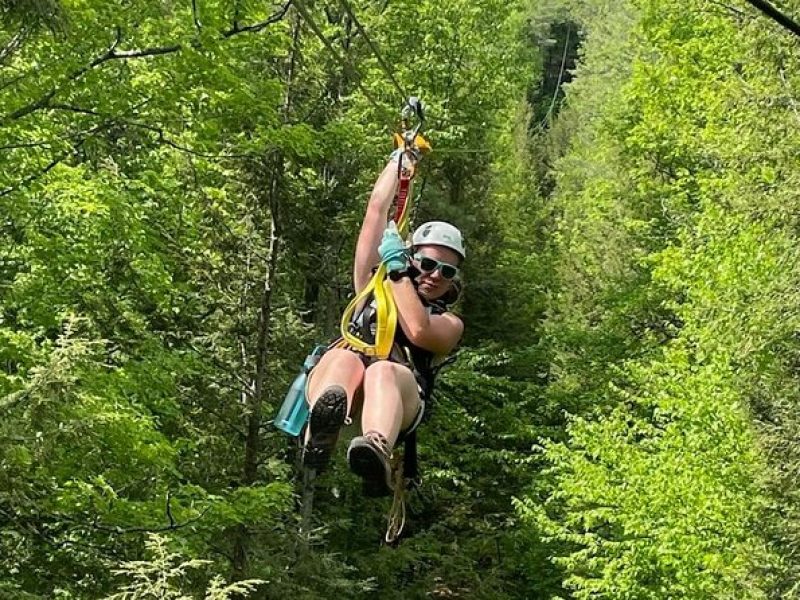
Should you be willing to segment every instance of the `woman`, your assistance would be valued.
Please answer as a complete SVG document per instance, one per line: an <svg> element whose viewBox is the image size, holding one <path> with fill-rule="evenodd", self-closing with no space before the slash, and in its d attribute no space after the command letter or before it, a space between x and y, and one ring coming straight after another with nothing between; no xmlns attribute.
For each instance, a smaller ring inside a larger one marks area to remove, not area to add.
<svg viewBox="0 0 800 600"><path fill-rule="evenodd" d="M376 267L382 262L386 265L398 314L398 325L394 347L389 358L385 360L370 358L349 349L334 349L327 351L311 374L307 390L310 407L309 425L304 452L304 465L320 470L326 466L338 437L339 430L353 412L354 398L364 397L361 412L362 435L354 438L349 446L347 456L350 469L364 479L366 491L371 495L385 495L391 490L391 471L388 459L399 437L415 428L421 419L425 400L432 387L435 361L451 352L463 335L463 322L446 308L445 300L457 298L458 272L465 255L461 233L454 226L441 222L425 223L414 232L410 253L394 227L386 227L389 211L397 188L399 151L396 151L374 185L356 247L354 271L354 286L357 293L368 284ZM356 319L353 327L374 328L374 312L368 305ZM402 163L414 172L415 158L408 153Z"/></svg>

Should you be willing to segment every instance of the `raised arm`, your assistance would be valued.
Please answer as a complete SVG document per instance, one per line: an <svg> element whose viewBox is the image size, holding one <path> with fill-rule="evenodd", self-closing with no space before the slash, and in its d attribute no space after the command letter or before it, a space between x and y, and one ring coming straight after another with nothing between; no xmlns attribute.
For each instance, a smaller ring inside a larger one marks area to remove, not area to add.
<svg viewBox="0 0 800 600"><path fill-rule="evenodd" d="M397 162L390 161L379 176L372 190L356 246L353 277L356 294L360 292L368 283L372 275L372 270L380 261L378 247L389 218L389 211L398 186L398 169ZM410 159L403 158L403 165L409 164Z"/></svg>

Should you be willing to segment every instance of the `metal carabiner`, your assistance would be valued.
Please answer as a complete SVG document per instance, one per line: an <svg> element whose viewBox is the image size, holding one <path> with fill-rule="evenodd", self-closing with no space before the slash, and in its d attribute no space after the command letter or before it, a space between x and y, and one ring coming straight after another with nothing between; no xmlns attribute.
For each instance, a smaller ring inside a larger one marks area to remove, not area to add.
<svg viewBox="0 0 800 600"><path fill-rule="evenodd" d="M404 141L407 147L413 145L416 137L422 129L424 122L424 108L419 98L415 96L410 96L401 112L403 133ZM412 129L410 123L412 116L416 116L416 124Z"/></svg>

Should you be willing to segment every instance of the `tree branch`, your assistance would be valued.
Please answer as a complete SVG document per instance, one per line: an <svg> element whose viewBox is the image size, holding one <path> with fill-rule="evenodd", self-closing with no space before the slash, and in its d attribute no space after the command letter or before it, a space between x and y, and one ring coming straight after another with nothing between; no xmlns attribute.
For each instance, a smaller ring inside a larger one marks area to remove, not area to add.
<svg viewBox="0 0 800 600"><path fill-rule="evenodd" d="M38 99L18 109L3 119L3 121L16 120L44 107L56 94L59 89L53 88ZM87 65L81 67L68 75L67 81L73 81L79 78L88 71L98 65L106 61L108 56L114 52L121 40L121 30L117 26L115 39L109 48L100 56Z"/></svg>
<svg viewBox="0 0 800 600"><path fill-rule="evenodd" d="M41 177L51 170L58 164L76 152L93 134L108 128L116 122L114 117L107 117L104 121L87 130L80 135L76 135L77 139L70 150L63 152L59 157L55 158L43 169L25 178L18 183L4 190L0 191L0 197L7 195L20 189L37 179ZM42 203L34 214L30 216L22 226L24 228L37 219L44 208L45 203ZM63 105L63 109L73 109L77 112L104 117L101 113L78 107L68 107L68 105ZM152 99L148 98L143 101L132 106L130 110L134 110L148 103ZM11 247L12 252L16 245L16 241ZM1 404L5 406L5 402Z"/></svg>
<svg viewBox="0 0 800 600"><path fill-rule="evenodd" d="M0 64L5 63L7 59L11 57L21 46L27 34L27 29L23 26L5 45L0 52Z"/></svg>
<svg viewBox="0 0 800 600"><path fill-rule="evenodd" d="M66 138L78 138L70 150L64 152L40 170L25 178L17 184L0 191L0 198L20 189L51 171L57 165L76 152L92 135L109 127L115 122L115 117L102 114L92 110L62 104L64 105L47 105L48 108L72 111L105 118L105 121L86 130L67 134ZM0 146L0 149L6 150L14 148L31 148L48 146L56 140L46 140L42 141ZM150 98L133 106L133 109L139 108L149 102Z"/></svg>
<svg viewBox="0 0 800 600"><path fill-rule="evenodd" d="M263 21L254 24L243 26L239 25L237 17L234 20L232 28L222 33L222 37L226 39L242 32L257 32L283 19L292 3L294 0L287 0L287 2L275 13Z"/></svg>
<svg viewBox="0 0 800 600"><path fill-rule="evenodd" d="M48 103L43 108L66 111L95 116L111 120L115 122L142 129L155 133L158 137L158 142L165 144L179 151L199 157L217 159L242 158L252 158L252 156L247 154L220 154L203 152L180 144L174 141L168 137L169 132L165 131L163 128L123 117L117 117L113 115L74 105L59 103Z"/></svg>
<svg viewBox="0 0 800 600"><path fill-rule="evenodd" d="M192 12L194 24L198 34L202 32L202 25L199 19L197 5L197 0L192 0Z"/></svg>
<svg viewBox="0 0 800 600"><path fill-rule="evenodd" d="M91 525L92 528L101 531L118 534L145 533L158 533L176 530L184 528L201 520L210 509L208 506L197 516L181 523L175 521L171 511L171 491L168 490L166 500L166 514L169 520L169 524L159 527L133 527L125 528L118 526L111 526L99 524L99 517L96 516Z"/></svg>
<svg viewBox="0 0 800 600"><path fill-rule="evenodd" d="M20 81L25 79L31 75L31 71L27 71L29 72L24 72L0 84L0 90L3 90L10 86L11 86Z"/></svg>
<svg viewBox="0 0 800 600"><path fill-rule="evenodd" d="M25 148L46 147L50 147L54 142L68 139L76 134L67 134L61 138L53 138L48 140L44 140L27 142L21 142L10 144L0 146L0 150L20 149ZM80 135L80 131L76 135Z"/></svg>
<svg viewBox="0 0 800 600"><path fill-rule="evenodd" d="M737 8L716 0L709 0L710 3L718 6L734 14L738 17L742 17L746 16L744 12Z"/></svg>
<svg viewBox="0 0 800 600"><path fill-rule="evenodd" d="M123 60L176 53L182 50L184 46L180 43L164 46L118 51L117 48L122 40L121 28L117 27L114 41L105 52L87 64L75 70L67 76L66 82L76 81L89 71L107 62L114 60ZM221 33L221 37L225 39L242 32L258 32L270 25L279 22L286 14L293 0L287 0L280 10L262 22L246 26L240 26L235 21L233 28ZM59 88L53 88L38 99L14 111L0 120L0 124L12 120L17 120L37 110L44 108L49 102L59 92ZM196 25L200 25L196 19Z"/></svg>
<svg viewBox="0 0 800 600"><path fill-rule="evenodd" d="M0 197L3 197L23 187L45 175L56 166L76 151L85 140L80 140L70 151L66 152L55 158L42 169L34 174L30 175L18 183L5 189L0 192Z"/></svg>
<svg viewBox="0 0 800 600"><path fill-rule="evenodd" d="M0 515L5 516L7 520L15 525L21 530L26 531L32 534L48 545L56 549L61 549L67 546L74 546L86 548L92 548L98 550L103 550L102 546L85 542L78 542L74 540L68 540L56 541L47 535L40 529L41 519L37 518L33 523L22 520L14 516L14 510L10 513L0 507Z"/></svg>
<svg viewBox="0 0 800 600"><path fill-rule="evenodd" d="M166 504L166 514L169 520L170 526L175 527L176 522L172 514L171 507L171 500L172 496L171 493L171 489L168 489L167 493Z"/></svg>
<svg viewBox="0 0 800 600"><path fill-rule="evenodd" d="M121 59L127 59L162 55L174 53L180 51L182 47L181 43L169 46L144 48L144 49L121 51L114 51L109 55L101 59L97 59L90 65L93 67L110 60Z"/></svg>

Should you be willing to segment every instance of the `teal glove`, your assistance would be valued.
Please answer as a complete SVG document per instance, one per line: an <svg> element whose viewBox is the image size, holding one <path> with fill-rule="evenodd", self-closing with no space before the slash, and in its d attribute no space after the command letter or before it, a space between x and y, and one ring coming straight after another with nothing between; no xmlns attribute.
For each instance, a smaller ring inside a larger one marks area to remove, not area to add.
<svg viewBox="0 0 800 600"><path fill-rule="evenodd" d="M401 271L407 268L409 253L398 231L395 222L391 221L383 233L383 237L378 250L382 263L385 264L388 272Z"/></svg>

